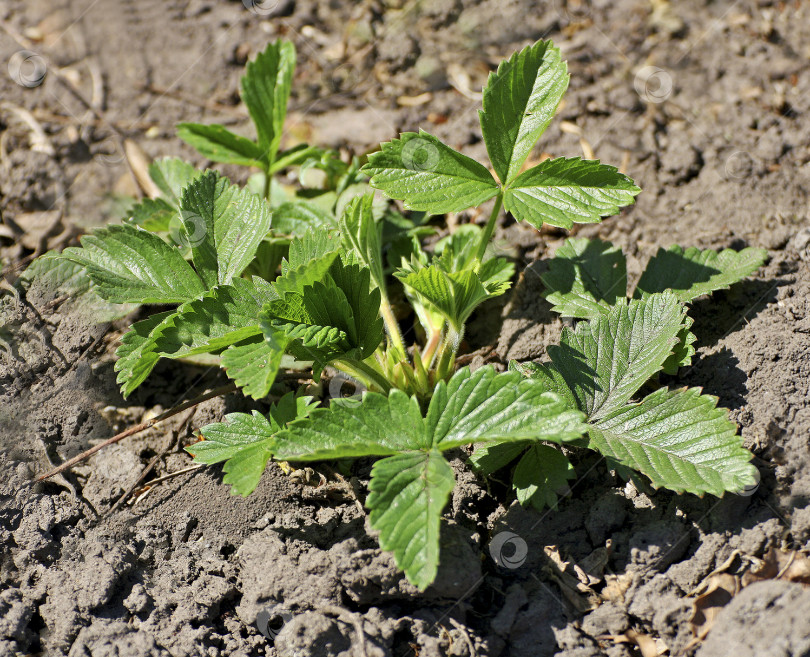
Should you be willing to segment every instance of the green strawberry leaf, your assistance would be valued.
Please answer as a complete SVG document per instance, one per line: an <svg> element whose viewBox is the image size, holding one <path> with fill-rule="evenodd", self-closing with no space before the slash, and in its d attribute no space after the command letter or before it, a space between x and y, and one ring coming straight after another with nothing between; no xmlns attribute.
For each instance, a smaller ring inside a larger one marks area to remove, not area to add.
<svg viewBox="0 0 810 657"><path fill-rule="evenodd" d="M525 506L530 505L540 512L547 507L553 509L557 508L557 491L567 486L567 481L575 477L574 469L566 457L560 450L550 446L542 445L533 445L527 450L518 463L513 474L513 485L519 502Z"/></svg>
<svg viewBox="0 0 810 657"><path fill-rule="evenodd" d="M372 209L374 198L373 192L356 197L347 205L340 219L340 225L341 233L346 249L354 253L360 264L369 268L372 282L381 289L385 289L385 281L383 269L382 246L381 240L382 224L375 221Z"/></svg>
<svg viewBox="0 0 810 657"><path fill-rule="evenodd" d="M578 438L584 431L581 413L566 408L564 403L539 382L524 378L517 372L499 374L491 367L483 367L473 372L466 368L460 370L447 382L438 384L424 417L417 399L395 388L387 395L367 392L359 405L339 405L314 411L308 418L291 423L286 430L278 433L273 448L275 459L305 461L364 456L388 456L373 467L367 506L371 509L371 525L381 532L380 543L383 548L393 552L398 565L412 583L423 590L433 581L438 567L440 515L454 484L452 470L441 455L442 451L469 443L538 440L568 441Z"/></svg>
<svg viewBox="0 0 810 657"><path fill-rule="evenodd" d="M497 72L491 74L483 92L483 110L479 112L482 133L491 162L500 180L505 183L512 180L519 172L522 165L555 114L558 105L568 86L569 80L566 63L561 61L560 52L550 41L539 41L500 63Z"/></svg>
<svg viewBox="0 0 810 657"><path fill-rule="evenodd" d="M187 242L191 249L193 263L209 289L219 284L227 284L240 275L252 260L260 243L270 229L271 214L264 200L249 192L231 184L215 172L209 171L193 181L184 189L180 205L181 241Z"/></svg>
<svg viewBox="0 0 810 657"><path fill-rule="evenodd" d="M171 324L179 316L179 311L169 311L161 313L157 313L144 320L135 323L126 334L122 337L120 345L116 351L117 360L113 369L118 372L117 381L121 386L121 392L124 398L128 397L146 378L160 359L156 346L156 342L162 330Z"/></svg>
<svg viewBox="0 0 810 657"><path fill-rule="evenodd" d="M620 248L606 242L581 238L569 238L558 250L548 264L548 271L540 277L546 288L545 296L553 305L552 309L565 317L571 317L589 319L608 314L611 308L621 299L625 298L627 291L626 261Z"/></svg>
<svg viewBox="0 0 810 657"><path fill-rule="evenodd" d="M560 346L548 346L548 352L554 365L567 383L577 401L577 406L586 413L590 421L596 421L626 404L644 383L662 368L677 342L677 337L684 324L685 310L672 293L652 295L644 300L620 300L608 314L578 325L576 330L563 329Z"/></svg>
<svg viewBox="0 0 810 657"><path fill-rule="evenodd" d="M84 266L102 298L115 303L180 303L201 296L205 290L204 282L184 259L177 248L169 245L155 234L128 224L122 224L99 229L81 239L81 247L69 247L63 251L63 257Z"/></svg>
<svg viewBox="0 0 810 657"><path fill-rule="evenodd" d="M282 333L291 341L289 348L296 358L314 361L316 378L329 362L338 359L363 360L371 356L383 339L383 322L379 315L381 299L379 288L370 289L370 271L357 265L345 265L339 259L334 262L326 277L305 286L301 292L287 292L284 296L265 305L261 325L266 335Z"/></svg>
<svg viewBox="0 0 810 657"><path fill-rule="evenodd" d="M276 434L293 419L306 417L315 407L310 397L295 397L292 393L288 393L272 406L267 418L255 411L251 414L237 413L226 415L224 422L207 425L200 430L204 439L186 448L194 457L195 462L209 464L226 461L224 483L232 485L231 493L247 496L255 489L272 453Z"/></svg>
<svg viewBox="0 0 810 657"><path fill-rule="evenodd" d="M744 449L735 424L729 420L727 410L716 408L717 398L701 394L698 388L671 391L660 389L646 397L642 402L619 408L601 418L589 430L590 446L604 455L646 475L656 487L665 487L680 493L685 491L699 495L709 493L720 497L725 491L741 492L758 481L756 469L750 462L751 453Z"/></svg>
<svg viewBox="0 0 810 657"><path fill-rule="evenodd" d="M754 272L767 260L768 254L765 249L749 247L738 252L728 248L718 253L710 249L702 250L692 247L685 249L676 245L667 250L661 248L649 262L635 290L634 297L637 298L670 289L682 302L691 302L696 297L729 287Z"/></svg>
<svg viewBox="0 0 810 657"><path fill-rule="evenodd" d="M179 138L196 149L199 153L208 159L217 162L262 168L264 165L265 149L249 139L236 135L220 124L205 125L196 123L180 123L177 127L177 133Z"/></svg>
<svg viewBox="0 0 810 657"><path fill-rule="evenodd" d="M151 199L145 198L130 209L128 215L126 222L156 233L165 232L169 232L172 219L177 216L177 208L168 201L162 198Z"/></svg>
<svg viewBox="0 0 810 657"><path fill-rule="evenodd" d="M179 208L180 201L184 188L203 173L188 163L177 158L163 158L154 161L149 167L149 175L160 190L165 200L174 208Z"/></svg>
<svg viewBox="0 0 810 657"><path fill-rule="evenodd" d="M562 157L545 161L519 175L505 188L504 207L519 221L526 221L539 229L544 224L570 229L574 223L598 223L602 217L617 213L620 208L633 203L640 190L628 177L618 172L615 167L601 164L598 160L586 160Z"/></svg>
<svg viewBox="0 0 810 657"><path fill-rule="evenodd" d="M427 430L433 437L433 445L443 450L477 442L500 442L504 440L545 440L553 442L566 442L580 438L584 429L579 412L566 407L557 395L550 393L542 383L524 378L517 372L496 373L493 367L487 366L472 372L467 368L460 369L446 385L439 384L434 391L425 420Z"/></svg>
<svg viewBox="0 0 810 657"><path fill-rule="evenodd" d="M219 286L201 298L185 305L177 314L174 320L165 325L156 340L156 347L161 356L172 358L181 358L197 354L217 352L248 338L260 335L259 316L264 305L278 297L271 284L257 277L251 280L236 278L228 285Z"/></svg>
<svg viewBox="0 0 810 657"><path fill-rule="evenodd" d="M221 362L229 378L233 380L245 395L258 399L263 398L268 395L278 373L287 345L287 341L283 335L276 335L266 338L260 334L237 344L232 345L222 353Z"/></svg>
<svg viewBox="0 0 810 657"><path fill-rule="evenodd" d="M439 563L441 514L455 483L453 469L437 449L427 451L407 452L382 459L373 465L366 504L369 509L371 526L380 532L379 542L382 549L393 552L397 565L418 589L425 590L435 578Z"/></svg>
<svg viewBox="0 0 810 657"><path fill-rule="evenodd" d="M265 50L246 66L246 73L241 79L242 99L256 128L259 144L266 160L272 163L275 159L280 145L295 66L296 54L293 42L279 40L269 44Z"/></svg>
<svg viewBox="0 0 810 657"><path fill-rule="evenodd" d="M301 236L311 229L320 229L324 232L329 229L338 227L334 215L311 201L300 200L284 202L273 210L272 231L274 235Z"/></svg>
<svg viewBox="0 0 810 657"><path fill-rule="evenodd" d="M362 168L362 172L370 176L370 184L392 198L403 200L407 209L426 211L435 214L457 212L478 205L498 194L498 185L484 166L444 144L440 140L425 131L417 133L402 133L400 138L381 144L381 150L370 155L368 163Z"/></svg>

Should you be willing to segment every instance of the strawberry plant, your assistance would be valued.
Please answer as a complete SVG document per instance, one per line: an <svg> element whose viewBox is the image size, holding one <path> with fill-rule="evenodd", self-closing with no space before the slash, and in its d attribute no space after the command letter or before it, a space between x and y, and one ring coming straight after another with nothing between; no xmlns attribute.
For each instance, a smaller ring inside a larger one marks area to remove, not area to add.
<svg viewBox="0 0 810 657"><path fill-rule="evenodd" d="M484 88L480 124L493 172L425 132L406 133L381 147L360 170L357 161L341 167L322 158L323 168L340 173L317 194L300 194L286 205L270 193L272 175L317 151L279 149L294 60L291 44L274 43L249 66L242 82L243 99L256 126L257 142L238 137L220 126L181 124L180 135L211 160L259 167L264 177L262 193L240 188L214 171L199 172L177 159L157 162L151 173L162 194L137 206L124 224L98 230L61 256L83 267L101 298L111 302L169 306L134 324L122 339L116 368L125 397L143 382L160 359L214 358L247 397L275 399L268 413L234 413L201 429L203 440L187 448L200 464L224 463L225 480L240 495L252 493L270 459L295 462L375 457L366 504L381 545L419 589L427 588L438 571L441 515L455 481L444 453L475 444L472 464L488 474L519 459L512 478L519 500L540 507L556 503L555 492L574 472L560 446L597 449L623 474L638 470L656 485L701 494L743 490L754 483L756 472L724 410L697 389L671 391L662 387L636 402L639 389L660 371L688 363L695 351L685 303L739 280L762 264L762 252L673 250L656 255L629 302L625 297L626 275L622 255L605 243L571 239L559 251L544 279L549 299L562 314L584 320L549 349L550 364L513 363L508 372L455 366L467 322L481 303L508 291L515 267L488 248L502 209L535 226L597 222L632 202L640 189L614 167L578 158L554 158L526 168L527 158L553 117L569 82L566 65L551 42L539 41L503 62ZM284 368L310 368L317 383L327 367L340 371L366 389L360 402L336 398L327 403L289 391L275 380ZM464 225L429 250L422 243L428 216L460 211L492 201L486 225ZM407 299L416 328L414 344L406 344L394 302L395 295ZM404 203L408 217L375 200L367 184ZM284 246L268 256L267 243ZM307 199L327 196L319 205Z"/></svg>

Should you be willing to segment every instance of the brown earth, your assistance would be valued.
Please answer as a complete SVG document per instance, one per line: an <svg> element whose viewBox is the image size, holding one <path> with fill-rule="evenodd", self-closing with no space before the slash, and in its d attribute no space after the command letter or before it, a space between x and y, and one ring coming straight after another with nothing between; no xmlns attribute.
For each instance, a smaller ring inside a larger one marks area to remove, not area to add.
<svg viewBox="0 0 810 657"><path fill-rule="evenodd" d="M0 306L0 654L140 655L425 656L627 657L641 653L630 644L608 638L631 629L662 641L673 655L810 655L810 591L781 580L751 585L720 614L704 645L692 642L690 593L729 558L734 573L774 546L810 550L810 215L810 7L805 2L664 0L363 2L349 3L278 0L253 13L237 0L7 1L0 6L0 60L9 62L28 38L47 70L43 84L27 88L0 74L0 257L5 278L11 282L35 252L68 244L78 232L115 216L116 196L134 192L110 122L152 157L177 154L206 165L173 136L176 121L200 120L249 129L236 91L244 57L280 35L293 40L299 50L290 136L362 153L401 131L423 127L473 157L485 157L477 121L478 90L497 61L536 38L551 37L562 49L572 75L571 91L535 155L588 154L619 165L645 189L634 208L578 234L613 240L627 250L633 275L659 246L767 247L772 259L754 278L693 307L700 358L668 383L702 387L730 409L763 477L754 496L698 499L626 485L592 455L575 462L579 478L557 510L540 514L518 507L496 481L490 490L460 462L455 464L459 484L446 516L440 579L423 595L416 594L379 550L356 500L365 496L363 469L347 488L332 479L324 488L290 478L271 465L253 497L232 498L215 467L164 480L134 505L109 510L157 454L156 476L191 465L178 445L198 427L246 403L234 394L119 444L50 483L32 484L33 475L132 424L225 379L216 371L164 363L126 403L116 389L112 354L126 322L99 324L56 299L60 292L36 287L19 297L3 290ZM494 345L501 360L541 358L561 328L540 295L543 263L563 236L506 223L499 235L527 266L498 324L479 316L469 331L471 347ZM545 555L552 547L574 564L608 555L595 609L560 585ZM507 530L526 543L526 560L517 568L500 568L491 557L492 539ZM258 632L256 618L283 612L286 622L274 643ZM75 81L103 121L69 92L54 71ZM18 109L26 108L45 131L34 140ZM429 103L405 107L399 99L427 92Z"/></svg>

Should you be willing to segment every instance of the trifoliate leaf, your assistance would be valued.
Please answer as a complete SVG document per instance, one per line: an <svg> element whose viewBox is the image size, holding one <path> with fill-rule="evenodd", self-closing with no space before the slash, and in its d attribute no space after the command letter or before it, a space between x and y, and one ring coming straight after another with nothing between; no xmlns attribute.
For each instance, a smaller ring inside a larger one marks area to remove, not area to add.
<svg viewBox="0 0 810 657"><path fill-rule="evenodd" d="M500 63L497 72L491 74L483 92L483 111L479 112L482 133L492 165L502 182L510 181L518 174L522 165L553 117L560 101L568 86L569 78L566 63L561 61L560 52L550 41L539 41Z"/></svg>
<svg viewBox="0 0 810 657"><path fill-rule="evenodd" d="M116 351L117 360L113 369L118 372L117 381L121 386L121 393L125 399L142 383L152 370L159 360L160 356L156 348L156 340L163 328L169 325L178 315L178 311L170 311L155 314L144 320L135 323L126 334L122 337L120 345Z"/></svg>
<svg viewBox="0 0 810 657"><path fill-rule="evenodd" d="M393 455L379 461L373 465L366 504L370 511L370 524L380 532L379 540L381 549L393 552L397 565L406 575L409 581L420 590L425 590L435 578L439 562L440 546L439 542L441 514L455 483L453 469L437 449Z"/></svg>
<svg viewBox="0 0 810 657"><path fill-rule="evenodd" d="M581 238L572 238L565 241L548 264L548 271L540 277L546 288L545 296L553 305L552 309L565 317L570 317L590 319L607 314L620 298L624 298L627 293L626 261L620 248L606 242Z"/></svg>
<svg viewBox="0 0 810 657"><path fill-rule="evenodd" d="M392 198L403 200L407 209L422 210L436 214L460 211L480 204L496 195L498 191L497 184L484 166L444 144L440 140L425 131L417 133L402 133L400 138L381 144L381 150L370 155L368 163L361 170L371 177L370 184Z"/></svg>
<svg viewBox="0 0 810 657"><path fill-rule="evenodd" d="M656 487L665 487L680 493L684 491L700 495L707 493L719 496L725 491L740 492L756 482L756 469L750 462L751 454L743 448L734 423L730 421L726 410L716 408L717 398L701 394L698 388L671 391L660 389L646 397L641 403L624 406L603 417L590 428L590 446L605 455L646 475Z"/></svg>
<svg viewBox="0 0 810 657"><path fill-rule="evenodd" d="M236 278L228 285L220 286L200 299L185 305L174 320L165 326L156 340L156 347L162 357L179 358L204 353L216 352L250 337L260 335L259 316L264 304L278 297L270 283L258 278L251 280Z"/></svg>
<svg viewBox="0 0 810 657"><path fill-rule="evenodd" d="M186 448L195 458L195 462L209 464L227 461L223 469L226 473L223 481L232 486L231 493L247 496L255 489L271 455L276 433L292 420L304 417L315 408L310 397L295 397L289 393L272 406L268 418L255 411L251 414L237 413L226 415L224 422L207 425L200 430L204 439Z"/></svg>
<svg viewBox="0 0 810 657"><path fill-rule="evenodd" d="M633 203L635 196L641 191L632 181L612 166L600 164L599 160L583 160L577 157L549 159L526 171L510 182L504 193L504 207L519 221L526 221L539 229L544 224L570 229L574 223L598 223L602 217L614 214L622 207Z"/></svg>
<svg viewBox="0 0 810 657"><path fill-rule="evenodd" d="M490 365L471 372L468 367L460 369L447 384L440 382L435 390L424 419L417 400L396 389L386 396L368 391L359 405L341 406L316 411L306 422L296 423L280 436L276 457L283 460L321 460L331 458L390 455L401 451L436 448L444 451L465 444L521 440L545 440L560 442L574 440L583 434L582 414L569 408L555 395L548 392L542 383L524 378L516 372L498 374Z"/></svg>
<svg viewBox="0 0 810 657"><path fill-rule="evenodd" d="M96 285L98 294L104 299L117 303L180 303L201 296L205 290L203 281L183 258L178 249L169 245L155 234L128 224L115 225L100 229L81 239L82 248L72 247L63 250L63 257L84 266L88 274Z"/></svg>
<svg viewBox="0 0 810 657"><path fill-rule="evenodd" d="M269 161L274 161L280 145L296 60L295 48L292 42L279 40L269 44L265 50L246 66L246 73L241 79L242 100L247 108L257 131L259 145Z"/></svg>
<svg viewBox="0 0 810 657"><path fill-rule="evenodd" d="M670 289L682 302L689 302L699 296L712 293L717 290L725 289L756 271L767 260L768 254L765 249L749 247L738 252L728 248L718 253L710 249L702 250L692 247L685 249L676 245L667 250L661 248L649 262L638 284L634 294L636 298Z"/></svg>
<svg viewBox="0 0 810 657"><path fill-rule="evenodd" d="M567 481L575 477L574 469L564 454L558 449L544 445L533 445L526 452L517 464L513 476L513 487L516 492L518 501L525 506L530 505L540 512L546 507L556 509L557 503L557 491L567 486Z"/></svg>
<svg viewBox="0 0 810 657"><path fill-rule="evenodd" d="M179 138L196 149L200 154L212 161L247 166L260 167L264 166L265 149L249 139L236 135L223 126L218 124L205 125L196 123L180 123L177 127L177 134Z"/></svg>
<svg viewBox="0 0 810 657"><path fill-rule="evenodd" d="M576 330L564 329L560 345L547 347L550 357L576 398L578 407L583 410L592 422L623 406L650 377L661 369L676 343L678 334L684 324L684 309L672 293L664 293L633 301L620 300L608 314L578 325Z"/></svg>
<svg viewBox="0 0 810 657"><path fill-rule="evenodd" d="M362 196L355 197L346 207L340 219L341 235L348 250L353 250L360 263L370 269L372 282L378 287L384 290L385 282L383 268L381 236L382 224L376 222L374 218L372 208L374 196L371 192Z"/></svg>
<svg viewBox="0 0 810 657"><path fill-rule="evenodd" d="M288 343L281 334L265 338L262 334L236 344L232 345L222 353L221 362L229 378L235 382L245 395L258 399L265 397L269 393L281 366L282 359Z"/></svg>
<svg viewBox="0 0 810 657"><path fill-rule="evenodd" d="M252 260L258 246L270 228L271 214L264 200L249 192L231 184L215 172L210 171L193 181L184 189L180 206L180 219L182 224L181 241L191 246L193 263L208 287L230 283L233 278L238 277Z"/></svg>
<svg viewBox="0 0 810 657"><path fill-rule="evenodd" d="M163 158L155 161L149 166L149 175L163 194L163 198L175 208L179 207L180 201L184 188L193 180L203 174L189 163L177 158Z"/></svg>
<svg viewBox="0 0 810 657"><path fill-rule="evenodd" d="M371 525L381 531L380 542L384 549L393 551L398 565L415 585L423 589L434 579L438 563L439 544L438 529L440 515L453 484L452 470L439 452L469 443L538 440L566 441L580 436L584 430L581 413L566 408L564 403L540 383L523 377L517 372L499 374L489 365L472 372L465 368L456 373L447 384L438 383L424 418L418 400L395 388L388 396L367 392L359 405L340 405L314 411L308 418L293 423L277 435L274 452L277 459L300 461L367 456L390 456L374 466L367 505L372 509Z"/></svg>

